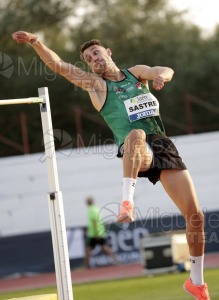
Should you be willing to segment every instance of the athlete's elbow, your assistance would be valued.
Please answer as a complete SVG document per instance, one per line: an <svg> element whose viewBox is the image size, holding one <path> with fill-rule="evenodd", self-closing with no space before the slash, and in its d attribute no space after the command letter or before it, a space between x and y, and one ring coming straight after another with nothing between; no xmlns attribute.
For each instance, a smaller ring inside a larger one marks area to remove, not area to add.
<svg viewBox="0 0 219 300"><path fill-rule="evenodd" d="M169 70L171 74L171 78L172 78L174 74L174 70L171 68L169 68Z"/></svg>
<svg viewBox="0 0 219 300"><path fill-rule="evenodd" d="M167 76L166 81L171 81L173 77L174 73L174 70L171 68L167 67Z"/></svg>
<svg viewBox="0 0 219 300"><path fill-rule="evenodd" d="M60 62L56 62L51 60L44 60L45 65L52 71L61 75L61 67Z"/></svg>
<svg viewBox="0 0 219 300"><path fill-rule="evenodd" d="M56 61L51 67L52 70L56 73L64 77L66 77L70 75L70 69L69 69L67 64L65 62L61 61Z"/></svg>

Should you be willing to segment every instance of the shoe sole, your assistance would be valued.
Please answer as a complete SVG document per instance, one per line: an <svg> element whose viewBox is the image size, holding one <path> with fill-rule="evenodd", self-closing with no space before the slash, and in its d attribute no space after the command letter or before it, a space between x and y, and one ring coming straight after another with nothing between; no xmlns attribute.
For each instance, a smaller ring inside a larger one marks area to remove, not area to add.
<svg viewBox="0 0 219 300"><path fill-rule="evenodd" d="M185 285L183 285L183 287L186 293L187 293L193 297L194 299L198 300L198 298L197 298L186 289Z"/></svg>

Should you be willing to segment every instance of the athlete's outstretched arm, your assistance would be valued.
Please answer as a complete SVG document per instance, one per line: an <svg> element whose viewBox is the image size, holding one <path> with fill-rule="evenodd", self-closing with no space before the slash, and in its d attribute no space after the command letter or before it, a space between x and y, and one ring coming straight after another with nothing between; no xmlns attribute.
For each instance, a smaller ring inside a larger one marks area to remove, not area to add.
<svg viewBox="0 0 219 300"><path fill-rule="evenodd" d="M61 75L74 84L81 87L86 90L89 89L90 91L92 84L92 80L94 80L94 74L89 73L69 63L64 62L56 53L47 47L47 46L37 39L37 36L31 33L23 31L18 31L12 34L12 38L18 43L29 43L47 66L53 71ZM88 80L91 85L87 84L86 80Z"/></svg>

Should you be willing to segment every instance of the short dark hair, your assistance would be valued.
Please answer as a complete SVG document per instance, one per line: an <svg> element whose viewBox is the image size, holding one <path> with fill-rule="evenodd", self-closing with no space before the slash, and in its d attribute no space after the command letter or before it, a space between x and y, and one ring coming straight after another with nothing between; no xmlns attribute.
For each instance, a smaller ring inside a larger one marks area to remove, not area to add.
<svg viewBox="0 0 219 300"><path fill-rule="evenodd" d="M94 201L92 197L88 197L86 200L88 206L91 205L95 204L94 203Z"/></svg>
<svg viewBox="0 0 219 300"><path fill-rule="evenodd" d="M86 49L93 45L98 45L103 47L102 42L101 44L100 40L96 39L91 39L93 40L90 40L86 42L83 43L80 47L80 57L83 61L84 60L83 53Z"/></svg>

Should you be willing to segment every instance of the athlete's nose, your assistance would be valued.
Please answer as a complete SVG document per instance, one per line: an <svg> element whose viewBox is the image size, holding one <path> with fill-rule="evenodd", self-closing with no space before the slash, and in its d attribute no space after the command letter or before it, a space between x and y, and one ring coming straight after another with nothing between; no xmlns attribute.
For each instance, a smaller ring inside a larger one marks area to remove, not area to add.
<svg viewBox="0 0 219 300"><path fill-rule="evenodd" d="M94 62L98 62L100 60L96 57L94 57L93 60Z"/></svg>

